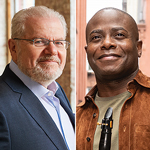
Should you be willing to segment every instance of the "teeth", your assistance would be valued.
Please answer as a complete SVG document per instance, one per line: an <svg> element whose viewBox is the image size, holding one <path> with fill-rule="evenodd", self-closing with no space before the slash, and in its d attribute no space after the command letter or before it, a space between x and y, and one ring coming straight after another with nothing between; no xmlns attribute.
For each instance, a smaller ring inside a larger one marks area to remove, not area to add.
<svg viewBox="0 0 150 150"><path fill-rule="evenodd" d="M106 57L121 57L119 55L115 54L106 54L102 55L98 58L100 59Z"/></svg>

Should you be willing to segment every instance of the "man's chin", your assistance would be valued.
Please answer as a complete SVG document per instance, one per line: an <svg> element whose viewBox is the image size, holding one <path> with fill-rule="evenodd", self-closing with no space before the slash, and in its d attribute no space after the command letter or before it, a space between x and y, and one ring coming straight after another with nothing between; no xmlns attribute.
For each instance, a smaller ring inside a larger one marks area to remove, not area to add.
<svg viewBox="0 0 150 150"><path fill-rule="evenodd" d="M56 71L51 72L53 71L49 72L45 72L44 71L42 72L37 73L39 72L37 72L31 75L31 78L36 81L39 82L53 81L60 77L62 73L62 72L60 69Z"/></svg>
<svg viewBox="0 0 150 150"><path fill-rule="evenodd" d="M55 67L51 68L53 67L49 68L47 65L47 67L41 68L42 67L37 67L30 69L25 69L21 67L20 68L21 71L28 76L33 80L39 83L42 82L54 81L55 80L60 77L62 73L62 69L60 68L53 68Z"/></svg>

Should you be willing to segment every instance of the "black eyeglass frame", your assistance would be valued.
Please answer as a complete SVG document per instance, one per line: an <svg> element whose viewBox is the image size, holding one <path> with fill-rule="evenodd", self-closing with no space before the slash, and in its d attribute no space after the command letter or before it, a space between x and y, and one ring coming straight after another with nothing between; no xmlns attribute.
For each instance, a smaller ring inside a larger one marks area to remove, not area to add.
<svg viewBox="0 0 150 150"><path fill-rule="evenodd" d="M33 42L33 46L34 45L37 47L43 47L41 46L36 46L35 44L35 40L38 39L43 39L49 42L45 45L42 46L44 46L49 45L50 41L51 43L52 41L55 46L55 42L59 41L63 41L66 42L64 48L67 49L69 47L70 43L68 41L64 40L51 40L44 38L34 38L33 40L31 39L23 39L17 38L13 38L13 40L21 40L32 41Z"/></svg>

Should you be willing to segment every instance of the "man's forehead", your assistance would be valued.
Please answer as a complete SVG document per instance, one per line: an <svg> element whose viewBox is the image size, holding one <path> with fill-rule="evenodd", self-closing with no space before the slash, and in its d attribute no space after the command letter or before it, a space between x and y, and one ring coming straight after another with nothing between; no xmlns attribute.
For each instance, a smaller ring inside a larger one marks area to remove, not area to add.
<svg viewBox="0 0 150 150"><path fill-rule="evenodd" d="M134 30L135 31L131 31L134 35L135 33L137 37L139 35L137 35L138 33L137 26L134 20L131 16L124 12L120 10L112 9L105 9L98 11L91 19L88 23L86 29L86 37L88 37L93 30L97 28L97 29L99 28L100 29L101 22L103 24L109 25L113 27L113 26L117 26L120 27L118 26L125 28L130 31L130 30Z"/></svg>
<svg viewBox="0 0 150 150"><path fill-rule="evenodd" d="M125 15L129 16L130 15L125 12L121 10L113 8L108 8L100 10L96 13L95 14L92 18L93 18L100 15L109 15L107 16L118 15L116 16L121 15Z"/></svg>
<svg viewBox="0 0 150 150"><path fill-rule="evenodd" d="M114 24L116 20L119 20L120 22L126 20L124 21L128 21L129 19L129 17L124 13L114 10L102 10L104 11L100 11L94 15L91 19L88 24L91 25L89 24L94 24L98 22L99 23L108 22L112 21Z"/></svg>
<svg viewBox="0 0 150 150"><path fill-rule="evenodd" d="M114 14L111 13L111 14L107 12L108 13L104 13L98 14L92 18L89 22L87 26L87 31L88 33L93 31L95 29L101 29L101 25L110 26L110 28L113 27L111 28L118 27L122 27L124 26L124 22L126 22L129 20L125 18L127 17L123 16Z"/></svg>
<svg viewBox="0 0 150 150"><path fill-rule="evenodd" d="M63 40L65 35L63 27L59 19L55 17L51 18L47 17L30 17L30 19L29 17L27 21L26 19L25 30L26 35L30 34L28 35L32 36L31 35L37 38L37 37L41 37L46 38L50 37L50 36L55 34L56 37L57 35L56 33L60 32L59 33L59 38L63 38ZM32 35L31 33L32 31Z"/></svg>
<svg viewBox="0 0 150 150"><path fill-rule="evenodd" d="M47 30L52 28L51 27L55 28L59 27L60 28L62 27L63 29L63 27L59 19L55 17L29 17L26 21L25 26L28 27L35 29L40 28L46 28Z"/></svg>

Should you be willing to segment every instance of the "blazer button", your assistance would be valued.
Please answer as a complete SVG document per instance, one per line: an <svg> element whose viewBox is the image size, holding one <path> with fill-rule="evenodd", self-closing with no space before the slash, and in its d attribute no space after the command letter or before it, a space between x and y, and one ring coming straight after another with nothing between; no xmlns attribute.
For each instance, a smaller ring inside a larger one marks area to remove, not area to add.
<svg viewBox="0 0 150 150"><path fill-rule="evenodd" d="M87 137L87 141L89 142L91 140L90 137Z"/></svg>
<svg viewBox="0 0 150 150"><path fill-rule="evenodd" d="M96 117L96 113L94 113L93 116L94 119Z"/></svg>

